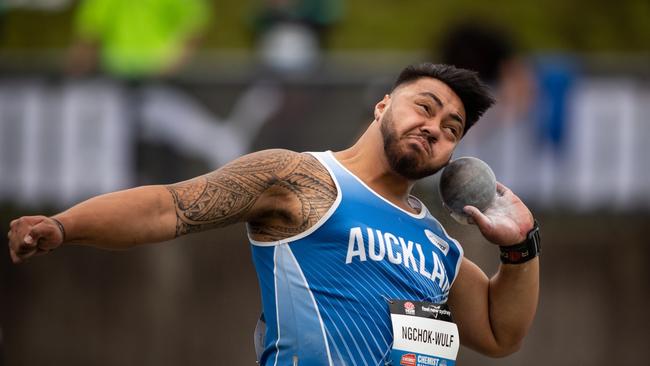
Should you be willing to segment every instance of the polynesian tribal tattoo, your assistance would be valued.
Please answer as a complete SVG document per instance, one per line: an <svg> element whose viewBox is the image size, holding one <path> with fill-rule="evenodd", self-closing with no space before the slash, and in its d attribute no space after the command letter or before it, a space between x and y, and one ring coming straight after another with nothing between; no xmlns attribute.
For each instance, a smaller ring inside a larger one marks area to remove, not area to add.
<svg viewBox="0 0 650 366"><path fill-rule="evenodd" d="M312 226L325 214L336 198L336 188L328 172L313 156L284 150L268 150L251 154L240 158L209 174L187 181L167 186L173 197L177 215L176 236L224 226L245 220L249 220L249 230L254 239L262 241L276 241L295 235L306 230ZM265 203L257 207L253 218L250 214L251 210L263 193L265 198Z"/></svg>

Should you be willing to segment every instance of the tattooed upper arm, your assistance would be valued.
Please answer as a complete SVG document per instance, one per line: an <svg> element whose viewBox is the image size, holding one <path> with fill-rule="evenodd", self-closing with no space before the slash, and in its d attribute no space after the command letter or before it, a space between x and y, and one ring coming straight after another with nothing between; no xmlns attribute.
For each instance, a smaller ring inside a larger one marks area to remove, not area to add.
<svg viewBox="0 0 650 366"><path fill-rule="evenodd" d="M336 197L336 188L325 168L311 155L282 150L266 150L241 157L213 172L187 181L167 186L173 198L176 212L176 236L228 225L237 222L247 221L251 223L251 234L258 240L276 240L293 235L295 231L301 232L312 225L331 205Z"/></svg>

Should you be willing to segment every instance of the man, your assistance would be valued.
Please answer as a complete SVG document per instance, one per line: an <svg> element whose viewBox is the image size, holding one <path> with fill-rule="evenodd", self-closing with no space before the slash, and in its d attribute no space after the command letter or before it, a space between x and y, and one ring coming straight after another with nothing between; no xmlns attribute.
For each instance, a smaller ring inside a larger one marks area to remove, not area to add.
<svg viewBox="0 0 650 366"><path fill-rule="evenodd" d="M114 0L87 0L79 3L76 12L74 25L78 38L70 49L68 71L79 76L92 72L99 66L105 72L120 79L133 80L140 80L144 78L167 76L177 71L186 63L199 44L201 34L210 23L211 9L206 0L154 0L146 1Z"/></svg>
<svg viewBox="0 0 650 366"><path fill-rule="evenodd" d="M263 151L244 156L209 174L173 185L142 187L95 197L51 218L40 216L25 217L12 221L9 236L12 261L18 263L66 244L85 244L108 249L122 249L240 222L247 222L254 262L259 276L266 327L261 365L325 365L384 364L401 351L395 337L432 342L422 334L442 334L435 328L428 333L394 332L393 328L401 318L388 309L396 302L413 311L413 303L428 302L438 310L445 302L453 313L462 344L490 356L505 356L517 350L534 317L538 298L538 264L533 216L523 203L508 189L498 184L496 202L483 213L470 205L464 209L489 241L501 246L503 264L491 279L462 254L462 249L409 191L417 179L433 174L446 165L461 138L494 101L473 72L448 66L425 63L404 68L391 93L375 105L373 122L355 144L344 151L309 154L280 150ZM455 355L440 355L433 351L437 345L426 345L424 354L453 362ZM442 345L451 347L459 341L451 335ZM416 325L428 322L416 317Z"/></svg>

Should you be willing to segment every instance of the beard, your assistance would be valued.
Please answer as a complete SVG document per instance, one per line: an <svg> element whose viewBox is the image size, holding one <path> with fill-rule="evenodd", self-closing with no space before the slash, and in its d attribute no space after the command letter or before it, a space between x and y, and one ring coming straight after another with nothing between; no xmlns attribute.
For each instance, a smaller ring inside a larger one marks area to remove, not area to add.
<svg viewBox="0 0 650 366"><path fill-rule="evenodd" d="M417 180L434 174L440 170L446 163L440 166L430 165L422 161L422 156L417 152L411 150L405 151L399 147L400 138L397 133L395 127L391 109L389 107L385 112L380 122L380 130L383 138L385 155L392 170L398 174L410 180Z"/></svg>

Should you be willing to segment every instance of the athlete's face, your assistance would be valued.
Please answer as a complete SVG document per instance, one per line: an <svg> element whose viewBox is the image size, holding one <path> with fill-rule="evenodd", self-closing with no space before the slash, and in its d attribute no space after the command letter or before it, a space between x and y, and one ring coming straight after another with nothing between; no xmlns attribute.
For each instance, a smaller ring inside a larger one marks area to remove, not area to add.
<svg viewBox="0 0 650 366"><path fill-rule="evenodd" d="M400 86L377 105L375 112L379 120L384 143L384 150L387 158L393 170L407 179L414 180L434 174L448 163L454 149L462 137L465 123L465 110L460 98L445 84L438 80L430 78L422 78L413 82Z"/></svg>

